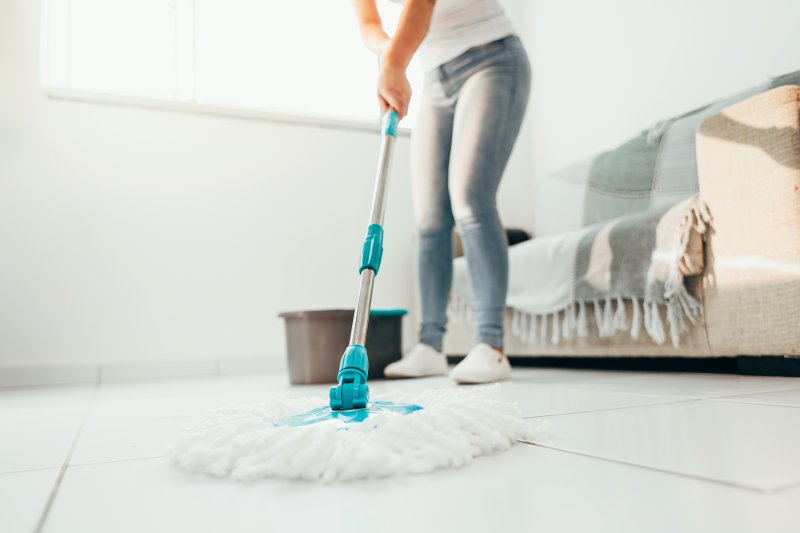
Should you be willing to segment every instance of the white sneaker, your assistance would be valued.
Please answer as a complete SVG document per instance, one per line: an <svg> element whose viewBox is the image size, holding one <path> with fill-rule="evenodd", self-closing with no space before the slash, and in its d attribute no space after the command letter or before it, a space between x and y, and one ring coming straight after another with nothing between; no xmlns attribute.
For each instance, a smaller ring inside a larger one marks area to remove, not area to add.
<svg viewBox="0 0 800 533"><path fill-rule="evenodd" d="M511 367L507 357L487 344L481 343L471 349L465 358L450 372L449 377L458 383L467 384L488 383L500 381L510 378L511 372Z"/></svg>
<svg viewBox="0 0 800 533"><path fill-rule="evenodd" d="M384 369L384 376L388 378L411 378L446 374L448 368L446 358L444 354L425 344L420 343L413 347L400 361L393 362Z"/></svg>

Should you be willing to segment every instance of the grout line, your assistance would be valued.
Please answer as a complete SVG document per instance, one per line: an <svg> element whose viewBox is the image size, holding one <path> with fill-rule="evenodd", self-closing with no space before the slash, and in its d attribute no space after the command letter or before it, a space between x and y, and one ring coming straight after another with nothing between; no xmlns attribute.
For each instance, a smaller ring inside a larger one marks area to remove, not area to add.
<svg viewBox="0 0 800 533"><path fill-rule="evenodd" d="M782 493L796 488L800 488L800 482L794 482L783 486L781 486L774 489L773 488L773 492L778 493Z"/></svg>
<svg viewBox="0 0 800 533"><path fill-rule="evenodd" d="M43 467L31 468L19 470L15 470L0 472L0 477L7 475L21 474L25 473L46 471L51 470L59 470L62 466L52 466L48 467Z"/></svg>
<svg viewBox="0 0 800 533"><path fill-rule="evenodd" d="M10 392L31 391L39 391L45 389L78 388L78 387L91 388L96 386L96 380L86 380L84 381L49 383L24 384L20 385L0 385L0 393Z"/></svg>
<svg viewBox="0 0 800 533"><path fill-rule="evenodd" d="M770 403L747 401L739 401L730 399L726 399L708 398L703 401L709 401L722 403L726 403L741 404L755 406L761 406L778 407L798 409L800 405L790 405Z"/></svg>
<svg viewBox="0 0 800 533"><path fill-rule="evenodd" d="M94 387L94 393L90 402L86 409L63 462L60 468L59 473L49 495L36 526L33 533L41 533L51 510L56 497L60 489L61 484L68 468L69 464L86 421L94 405L99 384Z"/></svg>
<svg viewBox="0 0 800 533"><path fill-rule="evenodd" d="M776 389L772 389L764 390L742 393L741 392L737 393L730 394L728 393L711 396L703 396L702 399L709 399L728 398L742 396L771 393L776 392L782 392L796 390L799 388L796 386L792 386L790 387L783 387Z"/></svg>
<svg viewBox="0 0 800 533"><path fill-rule="evenodd" d="M721 394L706 395L702 394L678 394L656 393L637 391L616 390L612 388L597 388L587 389L581 386L588 382L594 382L591 380L584 381L561 383L525 383L542 388L550 388L571 391L579 390L583 392L593 392L652 397L671 398L682 400L701 400L743 396L776 392L780 392L798 389L797 386L786 387L743 393L739 392L735 393L726 392ZM517 381L517 385L525 382Z"/></svg>
<svg viewBox="0 0 800 533"><path fill-rule="evenodd" d="M701 399L688 398L684 399L665 401L645 404L624 406L585 410L568 412L554 414L550 414L527 416L523 416L522 419L534 419L545 418L578 414L583 414L610 411L629 409L650 407L682 403L686 403L702 401Z"/></svg>
<svg viewBox="0 0 800 533"><path fill-rule="evenodd" d="M692 395L682 395L660 394L645 392L634 392L600 388L596 389L587 389L578 385L586 384L581 382L562 384L539 383L529 382L531 383L515 382L519 384L525 384L525 386L534 386L540 389L546 388L572 392L576 391L592 393L592 392L607 393L631 396L639 396L671 399L675 399L676 401L701 399L701 397Z"/></svg>
<svg viewBox="0 0 800 533"><path fill-rule="evenodd" d="M676 395L657 393L622 391L610 389L592 389L588 391L584 388L578 387L580 382L573 384L551 384L547 383L541 384L530 383L540 388L549 388L570 391L580 390L583 392L595 392L638 396L668 398L673 398L677 401L692 400L717 400L726 401L725 398L736 398L736 397L796 390L800 389L796 386L765 390L746 393L726 393L719 395L711 395L711 396L691 394L687 395ZM738 402L741 403L755 403L753 402ZM777 406L783 406L785 405L774 404ZM765 405L774 405L772 404L762 404ZM787 407L796 407L794 406L784 406Z"/></svg>
<svg viewBox="0 0 800 533"><path fill-rule="evenodd" d="M761 494L774 492L774 489L759 489L733 482L725 481L693 474L683 473L665 469L602 456L598 456L583 452L555 447L539 443L522 440L518 440L518 442L551 450L603 461L607 462L670 475L676 477L693 479L748 491L748 492Z"/></svg>
<svg viewBox="0 0 800 533"><path fill-rule="evenodd" d="M708 398L712 399L736 398L744 396L750 396L778 392L784 392L797 390L800 391L800 387L794 386L789 388L783 388L771 390L751 392L747 393L727 394Z"/></svg>
<svg viewBox="0 0 800 533"><path fill-rule="evenodd" d="M162 459L166 456L162 455L156 456L150 456L137 458L121 459L101 461L94 462L78 463L69 465L70 468L75 468L101 465L117 463L121 463L152 460L158 459Z"/></svg>

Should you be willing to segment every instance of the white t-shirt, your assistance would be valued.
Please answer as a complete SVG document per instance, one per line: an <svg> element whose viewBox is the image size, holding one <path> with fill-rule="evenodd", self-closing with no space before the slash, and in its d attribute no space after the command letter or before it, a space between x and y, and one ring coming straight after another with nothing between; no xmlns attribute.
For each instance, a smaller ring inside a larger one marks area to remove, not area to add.
<svg viewBox="0 0 800 533"><path fill-rule="evenodd" d="M515 33L512 24L498 0L436 0L428 33L421 47L421 59L425 72L429 71L456 57L470 48L502 38ZM402 4L405 0L390 0Z"/></svg>

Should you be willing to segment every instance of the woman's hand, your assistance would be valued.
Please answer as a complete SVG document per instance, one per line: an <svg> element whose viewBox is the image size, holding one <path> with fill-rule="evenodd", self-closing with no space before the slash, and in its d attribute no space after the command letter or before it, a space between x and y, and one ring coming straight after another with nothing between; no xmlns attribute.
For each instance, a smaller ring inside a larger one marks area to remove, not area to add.
<svg viewBox="0 0 800 533"><path fill-rule="evenodd" d="M383 30L380 17L374 0L352 0L355 9L363 39L368 48L383 57L378 84L378 97L382 112L385 114L390 108L395 110L401 119L407 114L411 93L411 88L405 74L405 70L428 31L436 0L406 0L400 18L395 35L390 39Z"/></svg>
<svg viewBox="0 0 800 533"><path fill-rule="evenodd" d="M381 108L382 115L391 109L397 112L400 119L406 116L411 96L411 86L406 76L404 67L384 62L381 66L378 83L378 98Z"/></svg>

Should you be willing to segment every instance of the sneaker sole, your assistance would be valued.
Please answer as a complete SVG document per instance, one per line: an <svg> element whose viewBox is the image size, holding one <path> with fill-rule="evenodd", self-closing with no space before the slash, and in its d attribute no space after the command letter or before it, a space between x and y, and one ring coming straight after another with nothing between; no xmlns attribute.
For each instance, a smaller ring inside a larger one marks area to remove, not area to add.
<svg viewBox="0 0 800 533"><path fill-rule="evenodd" d="M397 373L393 372L389 373L384 372L384 377L390 379L408 379L428 377L439 376L443 376L447 374L447 371L443 371L441 372L437 372L417 374L413 374Z"/></svg>

